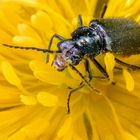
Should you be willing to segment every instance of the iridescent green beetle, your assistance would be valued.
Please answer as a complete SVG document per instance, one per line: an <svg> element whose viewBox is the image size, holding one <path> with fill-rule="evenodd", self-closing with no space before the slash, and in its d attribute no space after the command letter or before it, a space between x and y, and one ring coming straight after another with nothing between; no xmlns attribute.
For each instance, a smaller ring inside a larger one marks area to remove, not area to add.
<svg viewBox="0 0 140 140"><path fill-rule="evenodd" d="M82 85L81 83L78 88L72 89L68 97L68 112L70 112L70 108L69 105L71 94L75 91L81 88L86 84L93 90L97 93L100 92L90 84L91 79L93 78L91 72L88 60L87 58L89 58L102 73L103 73L104 77L108 79L109 77L106 71L95 58L101 53L105 53L109 52L114 53L116 57L119 56L128 56L136 54L140 54L140 25L134 21L130 19L124 18L115 18L107 19L103 18L105 12L107 7L106 8L106 4L103 11L101 15L101 18L94 20L90 22L89 26L83 26L82 17L78 15L78 28L71 34L71 38L70 39L66 39L58 34L54 34L51 39L49 44L48 49L43 49L31 47L26 47L7 45L9 44L3 44L4 46L14 48L25 49L29 50L30 49L44 52L45 53L55 53L56 55L54 62L53 60L53 65L55 66L58 71L62 71L67 67L69 66L79 74L83 80ZM81 74L81 72L76 69L75 65L78 65L81 60L84 60L85 68L87 72L88 76L88 80ZM116 58L115 57L116 62L125 66L132 69L140 69L140 67L138 66L127 64L123 62ZM60 40L57 45L58 49L59 50L55 51L50 50L54 37Z"/></svg>

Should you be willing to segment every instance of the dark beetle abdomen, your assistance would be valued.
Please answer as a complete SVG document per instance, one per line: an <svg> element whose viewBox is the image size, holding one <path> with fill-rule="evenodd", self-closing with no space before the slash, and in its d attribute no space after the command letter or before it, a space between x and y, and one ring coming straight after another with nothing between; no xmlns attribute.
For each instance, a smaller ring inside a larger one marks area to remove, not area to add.
<svg viewBox="0 0 140 140"><path fill-rule="evenodd" d="M130 19L120 18L115 19L111 18L113 19L98 19L96 20L98 24L102 26L111 40L111 52L112 52L118 55L122 55L127 56L135 54L140 54L140 25L134 21Z"/></svg>

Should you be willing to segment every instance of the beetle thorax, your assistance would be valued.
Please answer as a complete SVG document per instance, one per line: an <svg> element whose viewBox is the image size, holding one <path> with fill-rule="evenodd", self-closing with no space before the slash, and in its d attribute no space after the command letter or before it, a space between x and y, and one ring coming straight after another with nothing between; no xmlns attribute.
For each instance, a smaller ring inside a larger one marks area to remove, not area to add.
<svg viewBox="0 0 140 140"><path fill-rule="evenodd" d="M83 53L85 53L83 54L89 56L94 55L95 56L99 54L100 52L100 39L98 35L94 36L91 36L93 37L87 36L83 36L76 40L76 43L78 47L81 51Z"/></svg>

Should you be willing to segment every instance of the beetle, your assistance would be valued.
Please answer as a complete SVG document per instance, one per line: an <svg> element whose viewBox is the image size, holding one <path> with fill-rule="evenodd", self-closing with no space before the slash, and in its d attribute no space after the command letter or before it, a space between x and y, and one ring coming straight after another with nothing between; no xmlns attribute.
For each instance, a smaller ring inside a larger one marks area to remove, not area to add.
<svg viewBox="0 0 140 140"><path fill-rule="evenodd" d="M83 26L83 23L82 18L79 14L78 19L78 28L74 30L71 34L71 38L70 39L66 39L58 34L54 34L50 40L48 47L48 49L45 49L30 47L14 46L6 44L3 44L4 46L14 48L30 50L29 49L45 52L43 53L54 53L56 56L53 62L54 67L59 71L63 71L65 68L69 67L76 71L79 74L83 81L77 88L71 90L71 92L69 93L67 105L68 109L68 114L70 111L70 105L69 105L71 94L86 85L92 90L99 94L99 90L98 90L90 84L91 79L93 78L92 76L90 67L88 59L90 59L104 76L105 78L109 79L109 77L106 71L102 66L96 59L96 55L97 56L102 53L106 53L109 52L113 53L116 57L119 56L128 56L140 53L140 25L134 21L130 19L124 18L113 18L107 19L103 18L107 7L105 4L100 18L92 20L89 24L89 26ZM82 74L75 66L79 64L83 59L84 61L85 69L86 69L88 77L88 81ZM134 69L140 69L140 67L123 62L117 58L115 58L116 62L129 68ZM55 51L51 50L51 46L54 38L57 38L59 41L57 45L58 49L58 50Z"/></svg>

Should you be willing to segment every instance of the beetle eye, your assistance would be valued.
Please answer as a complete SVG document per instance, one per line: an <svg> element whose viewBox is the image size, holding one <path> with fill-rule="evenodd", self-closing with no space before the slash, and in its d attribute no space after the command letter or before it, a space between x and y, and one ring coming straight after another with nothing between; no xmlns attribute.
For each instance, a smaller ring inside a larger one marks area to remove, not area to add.
<svg viewBox="0 0 140 140"><path fill-rule="evenodd" d="M68 41L59 42L58 45L59 50L64 51L64 50L68 50L68 49L73 47L74 46L74 42L71 40L66 40Z"/></svg>
<svg viewBox="0 0 140 140"><path fill-rule="evenodd" d="M75 55L71 57L72 63L74 65L75 65L79 64L80 60L80 56L75 56Z"/></svg>
<svg viewBox="0 0 140 140"><path fill-rule="evenodd" d="M79 63L82 57L82 56L81 52L76 48L74 47L72 48L66 52L65 57L68 63L70 62L71 64L76 65Z"/></svg>

